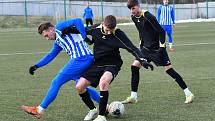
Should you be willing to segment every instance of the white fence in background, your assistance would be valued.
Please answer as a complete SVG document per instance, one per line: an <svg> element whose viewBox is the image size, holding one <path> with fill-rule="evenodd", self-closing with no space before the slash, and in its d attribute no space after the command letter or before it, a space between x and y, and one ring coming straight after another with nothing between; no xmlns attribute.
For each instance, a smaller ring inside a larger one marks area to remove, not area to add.
<svg viewBox="0 0 215 121"><path fill-rule="evenodd" d="M23 0L0 0L0 15L3 16L10 15L21 16L25 15L32 16L54 16L59 17L59 16L63 17L66 13L66 16L71 17L82 17L83 11L86 6L86 2L82 1L71 1L73 2L66 1L66 5L62 0L49 1L31 0L26 0L26 5ZM205 1L204 3L190 4L174 4L175 10L176 21L177 20L195 19L198 18L206 18L208 14L208 18L215 18L215 2L208 2L208 10ZM93 8L94 16L98 18L111 14L114 15L118 17L130 17L130 13L128 9L127 8L126 3L121 3L115 2L117 3L109 2L103 2L102 6L100 2L90 2L92 10ZM142 8L150 11L151 13L156 14L157 9L159 5L145 4L141 4Z"/></svg>

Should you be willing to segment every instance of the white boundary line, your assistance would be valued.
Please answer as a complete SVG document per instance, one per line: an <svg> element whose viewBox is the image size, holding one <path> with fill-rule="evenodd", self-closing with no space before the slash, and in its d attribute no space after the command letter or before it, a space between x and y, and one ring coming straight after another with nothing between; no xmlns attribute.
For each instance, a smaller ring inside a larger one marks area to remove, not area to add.
<svg viewBox="0 0 215 121"><path fill-rule="evenodd" d="M215 18L205 19L200 19L202 18L198 19L194 19L182 20L178 20L177 19L176 24L179 23L183 23L196 22L214 22L215 20ZM128 23L120 23L116 25L134 25L134 23L132 22Z"/></svg>
<svg viewBox="0 0 215 121"><path fill-rule="evenodd" d="M3 53L1 54L0 52L0 56L4 56L17 55L30 55L41 54L45 54L49 52L33 52L31 53ZM189 46L202 45L215 45L215 43L192 43L194 44L191 43L189 44L184 44L174 45L177 46Z"/></svg>
<svg viewBox="0 0 215 121"><path fill-rule="evenodd" d="M40 54L49 53L47 52L35 52L33 53L12 53L4 54L0 54L0 56L4 56L13 55L29 55Z"/></svg>
<svg viewBox="0 0 215 121"><path fill-rule="evenodd" d="M179 44L174 46L189 46L202 45L214 45L215 43L192 43L188 44Z"/></svg>

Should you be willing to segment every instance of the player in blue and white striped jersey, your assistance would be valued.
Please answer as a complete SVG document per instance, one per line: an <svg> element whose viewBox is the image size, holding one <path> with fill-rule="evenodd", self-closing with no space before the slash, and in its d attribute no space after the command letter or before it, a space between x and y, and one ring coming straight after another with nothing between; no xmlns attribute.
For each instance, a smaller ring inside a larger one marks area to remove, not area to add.
<svg viewBox="0 0 215 121"><path fill-rule="evenodd" d="M159 23L165 31L166 32L168 36L169 50L170 51L174 51L173 45L172 42L173 42L172 39L172 26L175 27L175 23L174 8L168 4L169 0L163 0L163 5L159 6L159 7L157 11L157 18Z"/></svg>
<svg viewBox="0 0 215 121"><path fill-rule="evenodd" d="M48 40L55 40L53 44L53 46L49 53L42 58L38 63L33 66L30 67L29 72L32 76L36 70L37 69L42 67L46 65L52 61L62 50L66 51L67 55L71 58L67 64L63 67L59 73L52 81L52 83L47 93L47 94L39 106L35 107L36 106L24 106L24 104L21 108L26 112L38 118L40 118L42 114L42 113L56 97L61 86L67 82L71 80L75 80L77 84L77 82L84 71L89 68L92 63L94 59L92 52L85 41L83 40L86 38L86 34L84 26L82 20L78 18L73 18L75 19L71 19L60 22L55 26L48 22L41 24L38 28L38 33L40 34ZM91 98L97 102L99 102L100 97L98 93L93 89L91 88L86 89L89 93ZM72 26L76 27L80 34L66 34L64 33L65 29L69 27L74 27Z"/></svg>

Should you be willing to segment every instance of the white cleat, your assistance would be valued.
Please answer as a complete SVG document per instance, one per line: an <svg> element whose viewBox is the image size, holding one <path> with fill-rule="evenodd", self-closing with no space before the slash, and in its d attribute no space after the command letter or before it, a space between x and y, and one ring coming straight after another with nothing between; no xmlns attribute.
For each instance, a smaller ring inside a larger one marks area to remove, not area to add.
<svg viewBox="0 0 215 121"><path fill-rule="evenodd" d="M184 103L187 104L192 103L194 99L194 95L191 93L191 95L187 96L186 95L186 99Z"/></svg>
<svg viewBox="0 0 215 121"><path fill-rule="evenodd" d="M91 110L90 110L86 116L85 115L84 121L89 121L95 119L98 114L98 110L96 108Z"/></svg>
<svg viewBox="0 0 215 121"><path fill-rule="evenodd" d="M133 103L137 103L138 102L137 98L135 98L130 96L128 97L127 98L127 99L123 101L120 101L124 104Z"/></svg>
<svg viewBox="0 0 215 121"><path fill-rule="evenodd" d="M98 115L98 117L92 121L107 121L106 117L101 115Z"/></svg>

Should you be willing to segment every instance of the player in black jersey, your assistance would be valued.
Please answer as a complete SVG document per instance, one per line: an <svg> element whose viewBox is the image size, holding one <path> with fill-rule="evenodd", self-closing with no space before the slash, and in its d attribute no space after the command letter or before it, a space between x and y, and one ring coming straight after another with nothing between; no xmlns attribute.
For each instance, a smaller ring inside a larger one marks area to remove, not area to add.
<svg viewBox="0 0 215 121"><path fill-rule="evenodd" d="M80 96L84 103L88 106L90 110L89 112L84 119L85 120L91 120L96 119L93 121L106 121L105 113L109 95L108 88L110 84L119 72L123 62L121 58L119 48L121 48L125 49L136 57L139 63L146 68L151 68L151 70L153 70L153 66L149 63L145 61L142 54L138 48L134 46L127 36L126 36L124 32L117 28L116 27L116 19L114 16L110 15L106 17L105 17L104 21L102 24L94 26L91 27L86 30L87 34L92 36L92 43L94 44L93 48L94 52L94 56L95 60L91 67L85 72L79 81L76 86L77 91L79 92ZM85 88L89 85L95 87L99 86L100 92L100 97L99 110L97 110L90 97L90 96ZM96 118L97 114L99 116Z"/></svg>
<svg viewBox="0 0 215 121"><path fill-rule="evenodd" d="M166 73L173 78L184 91L186 97L185 104L193 102L194 96L191 92L187 87L187 86L180 75L174 70L172 66L166 50L165 43L165 33L161 26L159 24L155 16L153 16L150 12L141 10L138 0L128 0L127 5L127 6L130 10L132 14L131 16L132 20L135 24L136 27L139 32L140 42L140 47L141 51L148 62L153 62L158 66L163 66ZM139 82L139 71L140 67L141 67L139 62L135 60L131 66L131 96L127 97L127 99L121 102L124 103L136 103L137 101L137 94Z"/></svg>

